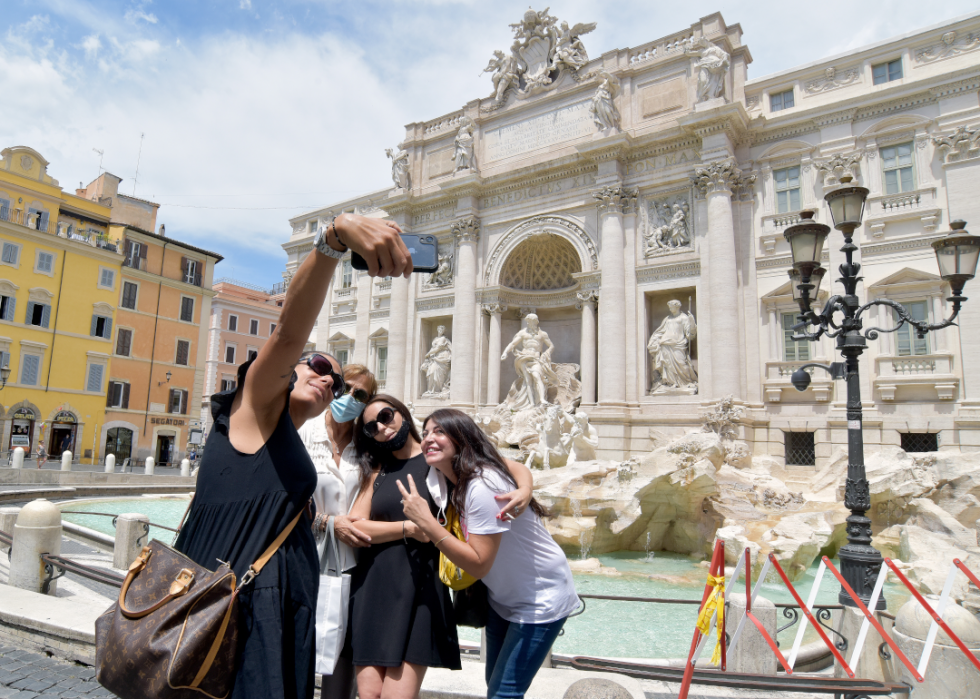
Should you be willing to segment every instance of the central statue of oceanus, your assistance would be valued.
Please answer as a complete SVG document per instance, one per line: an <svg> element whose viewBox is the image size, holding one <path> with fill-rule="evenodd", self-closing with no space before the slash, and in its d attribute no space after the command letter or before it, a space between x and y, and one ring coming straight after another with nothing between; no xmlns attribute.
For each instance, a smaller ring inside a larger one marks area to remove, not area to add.
<svg viewBox="0 0 980 699"><path fill-rule="evenodd" d="M515 358L515 369L518 375L520 386L512 409L520 409L549 403L547 396L549 387L558 387L558 377L552 366L551 358L554 346L548 334L540 329L537 315L532 313L526 316L526 328L519 331L501 354L501 361L505 360L508 354L513 350Z"/></svg>

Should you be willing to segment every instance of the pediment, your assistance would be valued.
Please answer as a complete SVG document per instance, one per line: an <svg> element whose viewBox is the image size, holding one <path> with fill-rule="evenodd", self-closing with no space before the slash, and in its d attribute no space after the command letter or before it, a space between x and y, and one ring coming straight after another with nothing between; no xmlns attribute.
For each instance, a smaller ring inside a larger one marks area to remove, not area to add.
<svg viewBox="0 0 980 699"><path fill-rule="evenodd" d="M328 337L328 342L352 342L353 340L348 336L341 332L337 332L329 338Z"/></svg>
<svg viewBox="0 0 980 699"><path fill-rule="evenodd" d="M792 290L791 281L788 281L763 296L763 300L773 300L787 297L788 296L792 296Z"/></svg>
<svg viewBox="0 0 980 699"><path fill-rule="evenodd" d="M933 120L919 115L902 115L884 119L871 126L858 137L865 138L883 136L895 131L900 131L919 128L926 128L933 124Z"/></svg>
<svg viewBox="0 0 980 699"><path fill-rule="evenodd" d="M810 153L817 147L807 142L799 140L790 140L778 143L770 147L759 156L758 160L762 161L792 156L797 156Z"/></svg>
<svg viewBox="0 0 980 699"><path fill-rule="evenodd" d="M882 289L882 288L917 284L938 285L943 282L940 276L920 270L911 268L904 268L869 286L869 289Z"/></svg>
<svg viewBox="0 0 980 699"><path fill-rule="evenodd" d="M386 328L380 328L373 333L369 335L369 339L373 340L380 339L388 337L388 332Z"/></svg>
<svg viewBox="0 0 980 699"><path fill-rule="evenodd" d="M20 287L7 280L0 280L0 294L8 296L15 296L16 292Z"/></svg>
<svg viewBox="0 0 980 699"><path fill-rule="evenodd" d="M42 287L36 287L29 290L29 300L33 302L37 302L50 304L53 297L53 294L49 290Z"/></svg>
<svg viewBox="0 0 980 699"><path fill-rule="evenodd" d="M112 306L104 302L99 302L92 305L95 313L100 315L111 316L114 310Z"/></svg>

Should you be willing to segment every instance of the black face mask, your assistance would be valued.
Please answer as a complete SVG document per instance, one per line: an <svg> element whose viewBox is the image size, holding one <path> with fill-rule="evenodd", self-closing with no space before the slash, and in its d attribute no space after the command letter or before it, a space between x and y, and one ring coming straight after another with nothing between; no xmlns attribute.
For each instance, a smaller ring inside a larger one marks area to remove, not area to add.
<svg viewBox="0 0 980 699"><path fill-rule="evenodd" d="M403 418L401 426L396 434L389 440L382 442L373 439L371 445L371 450L377 453L390 453L399 450L404 447L407 442L410 435L410 427L408 421Z"/></svg>

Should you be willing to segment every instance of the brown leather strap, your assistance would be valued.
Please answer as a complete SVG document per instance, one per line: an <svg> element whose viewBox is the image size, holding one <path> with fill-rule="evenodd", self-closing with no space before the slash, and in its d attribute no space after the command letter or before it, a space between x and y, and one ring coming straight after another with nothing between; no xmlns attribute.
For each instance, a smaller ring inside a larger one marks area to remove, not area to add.
<svg viewBox="0 0 980 699"><path fill-rule="evenodd" d="M244 575L241 585L245 585L253 578L259 574L264 567L280 547L303 515L306 510L301 510L265 551L250 567L248 572L252 576Z"/></svg>
<svg viewBox="0 0 980 699"><path fill-rule="evenodd" d="M200 669L190 686L192 688L197 688L204 679L213 664L225 635L234 607L234 594L229 599L229 604L216 637L210 648Z"/></svg>

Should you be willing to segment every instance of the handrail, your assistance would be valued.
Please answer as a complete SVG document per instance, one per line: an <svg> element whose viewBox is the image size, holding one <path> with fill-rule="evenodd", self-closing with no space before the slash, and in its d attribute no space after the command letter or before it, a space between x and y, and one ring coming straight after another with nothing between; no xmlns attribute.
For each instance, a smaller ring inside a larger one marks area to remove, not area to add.
<svg viewBox="0 0 980 699"><path fill-rule="evenodd" d="M109 586L121 588L125 578L107 570L90 567L53 554L42 553L40 557L45 566L47 575L42 585L42 592L46 592L50 582L69 572ZM54 575L55 568L62 570L61 575Z"/></svg>
<svg viewBox="0 0 980 699"><path fill-rule="evenodd" d="M115 521L119 516L119 514L95 512L73 511L61 510L62 514L89 515L113 517L113 526L115 526ZM176 533L179 530L164 525L160 525L149 521L149 526L155 527Z"/></svg>

